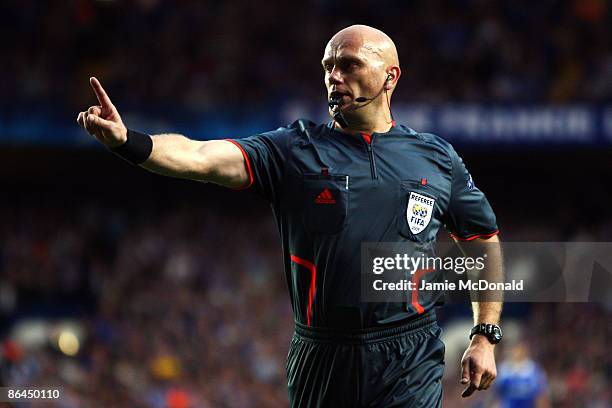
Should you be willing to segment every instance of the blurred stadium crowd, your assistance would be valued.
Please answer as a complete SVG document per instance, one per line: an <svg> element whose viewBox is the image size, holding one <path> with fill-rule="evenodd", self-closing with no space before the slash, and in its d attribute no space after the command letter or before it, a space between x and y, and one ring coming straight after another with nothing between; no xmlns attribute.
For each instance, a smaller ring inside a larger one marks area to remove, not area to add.
<svg viewBox="0 0 612 408"><path fill-rule="evenodd" d="M258 208L247 212L209 209L193 203L167 209L129 209L85 202L70 205L62 199L54 203L3 205L0 217L0 291L3 295L0 315L6 328L37 316L53 323L68 319L80 329L78 350L74 356L65 355L57 345L57 328L50 327L36 345L25 328L2 333L2 383L13 386L32 384L62 384L65 393L58 407L273 407L287 406L285 360L292 329L292 316L282 273L277 235L270 215ZM529 343L530 353L546 372L550 399L558 407L605 407L612 399L610 384L612 361L608 342L611 335L610 311L597 304L535 304L527 305L521 313L521 338ZM448 374L445 386L446 406L479 406L472 401L459 401L460 385L454 375L460 359L447 355ZM503 345L498 355L500 364L505 354Z"/></svg>
<svg viewBox="0 0 612 408"><path fill-rule="evenodd" d="M85 331L84 341L75 359L67 358L49 343L40 348L28 349L17 343L8 343L10 352L3 359L3 380L10 384L65 384L65 398L59 406L116 407L257 407L286 405L284 373L284 361L292 329L292 316L281 273L278 245L270 220L266 216L259 222L248 215L241 219L190 208L166 214L143 214L109 211L99 207L87 207L68 214L61 208L34 209L26 208L3 211L0 278L4 293L15 291L15 304L3 305L5 314L32 313L32 307L46 318L74 316ZM93 313L78 317L88 305L94 309ZM255 240L246 230L257 231Z"/></svg>
<svg viewBox="0 0 612 408"><path fill-rule="evenodd" d="M123 107L150 105L200 111L212 107L251 104L277 104L292 98L319 100L324 94L320 61L325 44L336 29L359 22L381 27L396 41L403 71L396 100L415 102L609 102L612 88L611 4L602 0L540 1L461 0L449 2L440 0L392 1L225 2L173 1L164 0L40 2L36 0L10 0L0 3L0 32L3 36L1 74L3 97L0 103L6 109L31 105L66 104L72 112L89 105L91 94L83 84L92 73L100 77Z"/></svg>

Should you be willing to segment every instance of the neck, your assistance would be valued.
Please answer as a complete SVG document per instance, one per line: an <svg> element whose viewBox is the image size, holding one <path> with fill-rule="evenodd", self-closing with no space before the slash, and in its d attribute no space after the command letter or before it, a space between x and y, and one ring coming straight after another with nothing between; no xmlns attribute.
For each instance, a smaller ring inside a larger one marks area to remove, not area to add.
<svg viewBox="0 0 612 408"><path fill-rule="evenodd" d="M360 121L355 118L347 118L347 122L349 123L349 127L343 128L336 122L334 122L335 129L348 134L359 134L363 133L367 134L380 133L386 133L393 127L393 123L389 120L382 116L379 116L377 121Z"/></svg>
<svg viewBox="0 0 612 408"><path fill-rule="evenodd" d="M363 133L367 134L380 133L386 133L394 126L390 106L372 106L371 102L369 102L358 110L360 114L354 114L358 111L349 112L351 111L345 113L345 119L349 126L343 129L338 123L334 122L334 125L336 129L344 133L351 134L359 134Z"/></svg>

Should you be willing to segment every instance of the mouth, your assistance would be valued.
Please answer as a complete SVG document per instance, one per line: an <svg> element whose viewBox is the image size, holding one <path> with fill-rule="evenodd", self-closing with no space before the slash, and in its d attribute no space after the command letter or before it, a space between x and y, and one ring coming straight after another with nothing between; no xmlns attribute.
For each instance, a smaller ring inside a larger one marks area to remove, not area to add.
<svg viewBox="0 0 612 408"><path fill-rule="evenodd" d="M332 91L329 95L329 99L343 99L344 96L349 96L348 93L337 91Z"/></svg>
<svg viewBox="0 0 612 408"><path fill-rule="evenodd" d="M348 98L350 97L348 93L346 93L338 91L332 91L329 95L330 108L331 107L338 107L344 105L347 101L344 97Z"/></svg>

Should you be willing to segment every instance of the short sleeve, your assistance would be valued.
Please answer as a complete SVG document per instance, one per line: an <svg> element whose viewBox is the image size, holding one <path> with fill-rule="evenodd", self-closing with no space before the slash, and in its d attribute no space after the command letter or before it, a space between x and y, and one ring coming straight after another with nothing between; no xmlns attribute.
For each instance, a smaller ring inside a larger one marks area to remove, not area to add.
<svg viewBox="0 0 612 408"><path fill-rule="evenodd" d="M447 213L445 215L445 225L450 234L455 238L462 240L471 240L477 238L487 238L499 233L495 215L487 199L482 191L477 187L462 160L451 146L450 151L452 166L452 182L450 202Z"/></svg>
<svg viewBox="0 0 612 408"><path fill-rule="evenodd" d="M247 184L239 189L250 189L272 202L276 201L285 166L287 139L289 135L289 131L285 127L274 131L239 139L228 139L228 141L233 143L242 151L249 176L249 180Z"/></svg>

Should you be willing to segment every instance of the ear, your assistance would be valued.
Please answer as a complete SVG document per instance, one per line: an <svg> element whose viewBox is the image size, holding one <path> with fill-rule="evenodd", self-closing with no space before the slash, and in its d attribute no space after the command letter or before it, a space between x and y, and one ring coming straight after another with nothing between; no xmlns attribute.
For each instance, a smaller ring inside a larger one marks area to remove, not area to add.
<svg viewBox="0 0 612 408"><path fill-rule="evenodd" d="M384 88L385 90L389 90L392 89L393 76L392 74L388 74L386 78Z"/></svg>
<svg viewBox="0 0 612 408"><path fill-rule="evenodd" d="M401 73L399 67L395 66L390 68L390 72L387 73L387 76L385 82L384 89L386 90L390 90L394 89Z"/></svg>

